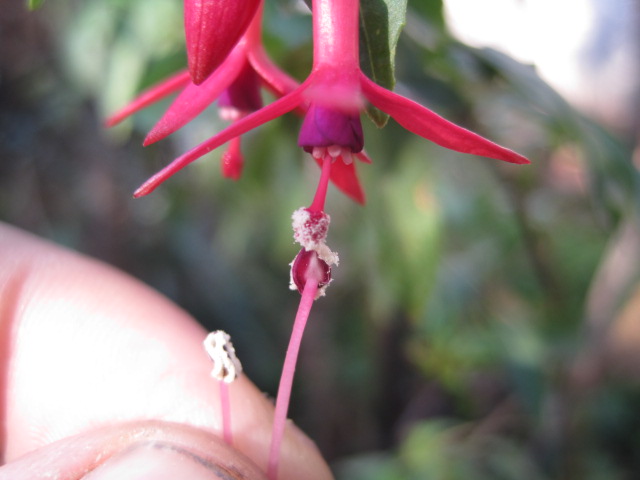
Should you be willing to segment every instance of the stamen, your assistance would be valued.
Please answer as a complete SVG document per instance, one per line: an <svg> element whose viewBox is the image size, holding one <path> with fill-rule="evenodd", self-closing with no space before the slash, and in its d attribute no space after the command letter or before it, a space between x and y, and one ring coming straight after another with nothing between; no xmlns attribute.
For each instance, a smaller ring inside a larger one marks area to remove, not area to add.
<svg viewBox="0 0 640 480"><path fill-rule="evenodd" d="M204 341L204 348L214 364L211 375L218 380L227 383L233 382L239 375L242 371L242 366L235 353L235 350L228 334L222 330L218 330L209 334Z"/></svg>
<svg viewBox="0 0 640 480"><path fill-rule="evenodd" d="M240 120L244 116L242 112L238 109L234 107L230 106L220 106L218 109L218 113L220 118L225 121L234 122Z"/></svg>
<svg viewBox="0 0 640 480"><path fill-rule="evenodd" d="M347 150L348 149L343 149L341 156L342 160L343 161L345 165L350 165L353 163L353 159L351 151Z"/></svg>
<svg viewBox="0 0 640 480"><path fill-rule="evenodd" d="M220 399L222 422L223 437L226 443L230 445L233 444L233 440L231 422L231 403L229 397L229 384L235 380L242 371L242 367L235 353L235 350L230 340L230 336L224 331L218 330L209 334L204 341L204 347L207 353L213 362L214 366L210 375L219 381Z"/></svg>
<svg viewBox="0 0 640 480"><path fill-rule="evenodd" d="M336 145L332 145L327 147L327 150L329 154L334 160L339 156L340 156L343 150L342 146Z"/></svg>
<svg viewBox="0 0 640 480"><path fill-rule="evenodd" d="M324 147L313 147L312 152L312 156L317 159L321 159L325 157L326 153L326 148Z"/></svg>
<svg viewBox="0 0 640 480"><path fill-rule="evenodd" d="M233 445L233 436L231 418L231 405L229 391L229 385L222 381L219 385L220 395L220 399L222 415L223 427L223 438L225 442L229 445Z"/></svg>

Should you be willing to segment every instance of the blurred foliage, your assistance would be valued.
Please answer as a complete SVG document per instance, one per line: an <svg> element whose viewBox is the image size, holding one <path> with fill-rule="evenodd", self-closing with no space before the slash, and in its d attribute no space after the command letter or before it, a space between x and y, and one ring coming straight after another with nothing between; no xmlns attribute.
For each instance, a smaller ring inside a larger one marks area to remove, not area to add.
<svg viewBox="0 0 640 480"><path fill-rule="evenodd" d="M30 10L35 10L41 7L44 1L45 0L27 0L27 5Z"/></svg>
<svg viewBox="0 0 640 480"><path fill-rule="evenodd" d="M378 84L392 91L395 84L394 70L396 49L400 34L405 24L407 0L365 0L360 3L360 64L363 72ZM379 127L383 127L389 119L388 115L369 104L366 111L373 122Z"/></svg>
<svg viewBox="0 0 640 480"><path fill-rule="evenodd" d="M409 2L408 22L396 48L397 90L450 118L530 157L533 165L518 167L446 151L401 129L392 121L381 131L368 122L364 133L373 165L357 165L369 198L366 207L357 206L332 189L327 206L333 220L330 242L342 259L327 297L317 302L303 346L291 415L315 439L342 479L634 479L640 477L640 424L638 370L621 371L611 333L640 275L639 263L627 262L625 276L617 274L621 258L638 258L638 172L631 159L636 139L625 138L579 113L539 78L532 66L520 64L497 51L472 49L448 35L440 0ZM319 171L295 145L299 119L289 115L248 134L242 143L247 162L244 177L236 183L220 178L219 150L192 164L147 198L132 200L130 194L142 181L181 152L223 127L213 107L172 139L144 149L139 143L167 105L153 106L111 132L101 128L102 119L147 86L184 65L182 21L179 0L55 0L31 14L14 1L0 13L0 133L0 218L116 265L170 296L209 328L228 329L249 375L267 392L274 394L298 296L288 290L288 264L296 252L290 229L290 212L311 201ZM279 66L303 80L311 65L310 17L296 1L280 0L265 3L265 45ZM623 360L637 366L638 356Z"/></svg>

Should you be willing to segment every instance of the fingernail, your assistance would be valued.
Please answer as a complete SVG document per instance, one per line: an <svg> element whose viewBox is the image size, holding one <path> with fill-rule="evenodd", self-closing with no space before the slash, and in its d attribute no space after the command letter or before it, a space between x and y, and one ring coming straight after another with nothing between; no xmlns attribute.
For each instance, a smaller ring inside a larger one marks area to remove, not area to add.
<svg viewBox="0 0 640 480"><path fill-rule="evenodd" d="M243 478L240 473L229 468L212 462L179 446L160 442L154 442L133 446L115 455L83 477L83 480L138 480L143 479L166 480L184 479L195 480L234 480Z"/></svg>

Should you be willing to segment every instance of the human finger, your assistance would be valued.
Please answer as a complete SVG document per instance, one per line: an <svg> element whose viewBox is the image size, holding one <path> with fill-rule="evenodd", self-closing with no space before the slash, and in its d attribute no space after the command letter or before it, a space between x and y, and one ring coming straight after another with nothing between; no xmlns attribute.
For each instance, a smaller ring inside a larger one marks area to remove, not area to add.
<svg viewBox="0 0 640 480"><path fill-rule="evenodd" d="M152 419L193 426L220 435L222 426L217 382L209 377L210 366L201 346L206 332L183 311L149 288L111 267L55 246L7 226L0 226L0 351L3 357L0 379L4 394L0 408L5 421L4 453L6 462L61 439L119 423ZM267 461L273 411L271 402L243 375L229 387L234 446L263 468ZM315 447L301 432L291 425L282 449L281 478L331 478L330 472Z"/></svg>

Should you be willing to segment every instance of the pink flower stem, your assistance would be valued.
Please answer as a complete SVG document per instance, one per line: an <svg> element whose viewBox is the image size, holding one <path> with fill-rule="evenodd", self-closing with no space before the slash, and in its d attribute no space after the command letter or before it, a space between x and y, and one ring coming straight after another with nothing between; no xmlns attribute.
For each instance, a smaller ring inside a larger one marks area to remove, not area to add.
<svg viewBox="0 0 640 480"><path fill-rule="evenodd" d="M326 64L336 67L345 67L350 70L359 68L359 32L358 28L359 0L313 0L313 34L314 56L314 69L322 64Z"/></svg>
<svg viewBox="0 0 640 480"><path fill-rule="evenodd" d="M319 182L313 201L308 210L315 212L323 212L325 203L330 176L331 166L333 160L329 154L327 153L323 159L321 176Z"/></svg>
<svg viewBox="0 0 640 480"><path fill-rule="evenodd" d="M286 424L287 414L297 359L300 346L304 331L318 288L318 283L316 279L310 277L306 282L301 297L283 367L277 395L267 472L269 480L277 480L280 453L280 449Z"/></svg>
<svg viewBox="0 0 640 480"><path fill-rule="evenodd" d="M227 444L231 445L233 444L233 440L231 424L231 408L229 394L229 386L225 381L220 381L219 384L220 396L220 400L222 417L223 439Z"/></svg>

